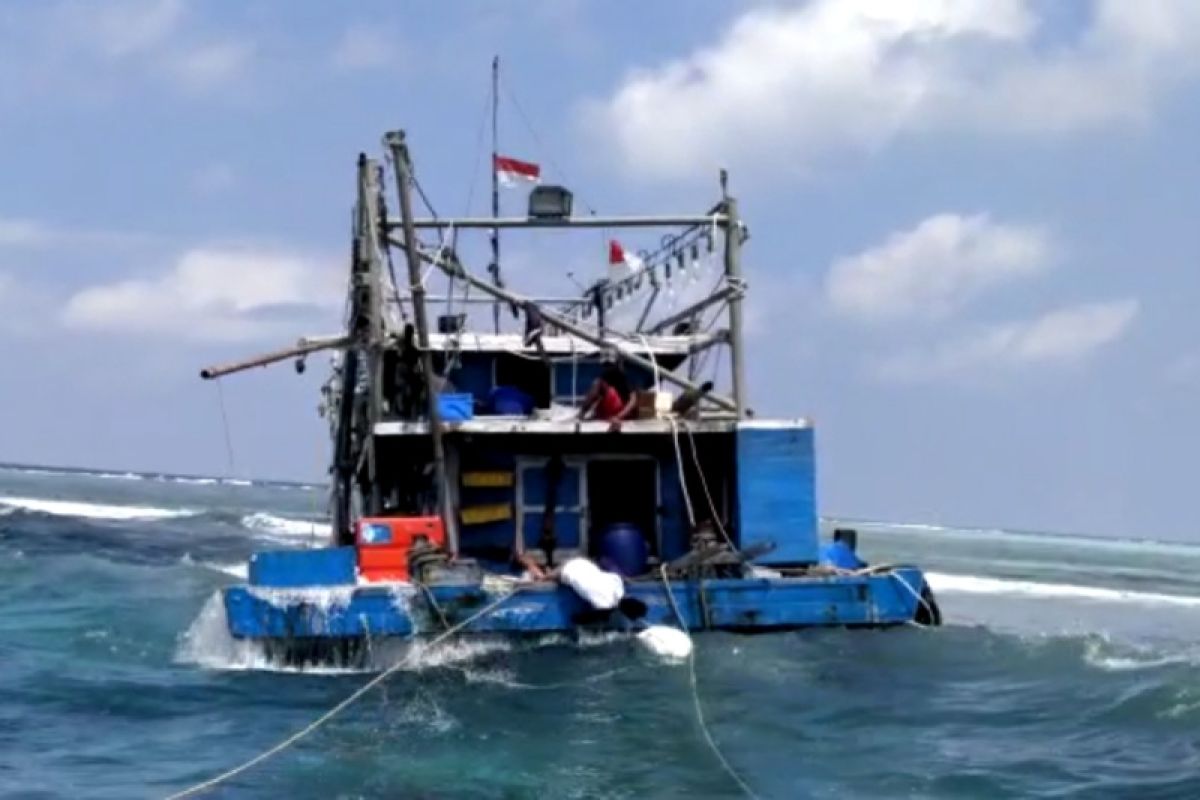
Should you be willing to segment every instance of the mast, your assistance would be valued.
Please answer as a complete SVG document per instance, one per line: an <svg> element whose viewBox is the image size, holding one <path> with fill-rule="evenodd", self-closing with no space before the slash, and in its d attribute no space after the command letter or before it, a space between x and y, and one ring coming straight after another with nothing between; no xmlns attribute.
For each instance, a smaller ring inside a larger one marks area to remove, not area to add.
<svg viewBox="0 0 1200 800"><path fill-rule="evenodd" d="M368 159L365 167L363 198L363 245L365 249L367 293L366 322L368 336L367 361L369 394L367 398L367 436L365 441L370 490L367 506L371 515L382 513L383 500L374 427L383 417L383 387L384 355L386 334L383 317L384 302L381 247L387 241L380 236L380 220L383 215L381 168L376 160Z"/></svg>
<svg viewBox="0 0 1200 800"><path fill-rule="evenodd" d="M736 291L729 299L730 342L731 358L732 390L737 416L744 416L746 409L746 393L744 366L742 311L742 292ZM739 291L742 285L740 257L741 241L741 231L737 200L727 194L727 172L721 169L720 177L725 215L725 247L724 254L726 283Z"/></svg>
<svg viewBox="0 0 1200 800"><path fill-rule="evenodd" d="M422 280L418 243L413 222L411 191L412 166L403 130L385 133L384 143L392 152L399 200L414 319L424 374L427 403L427 411L432 440L438 506L445 528L451 555L458 553L457 526L448 485L445 452L438 400L438 388L434 373L425 305L425 291Z"/></svg>
<svg viewBox="0 0 1200 800"><path fill-rule="evenodd" d="M499 187L496 163L498 156L498 114L499 56L495 54L492 64L492 105L491 109L492 157L491 161L492 219L499 218ZM489 268L495 287L501 287L499 227L493 227L490 236L492 252L492 262ZM500 305L498 301L493 304L493 318L495 334L500 332Z"/></svg>
<svg viewBox="0 0 1200 800"><path fill-rule="evenodd" d="M333 450L333 534L336 545L345 545L354 541L351 526L351 496L354 479L363 442L356 442L354 434L357 407L356 396L360 365L360 350L368 346L370 333L367 318L367 308L371 301L371 290L369 285L368 238L369 223L366 218L366 188L371 164L365 154L360 154L357 165L355 222L351 256L351 271L349 283L350 307L346 336L349 341L341 366L338 409Z"/></svg>

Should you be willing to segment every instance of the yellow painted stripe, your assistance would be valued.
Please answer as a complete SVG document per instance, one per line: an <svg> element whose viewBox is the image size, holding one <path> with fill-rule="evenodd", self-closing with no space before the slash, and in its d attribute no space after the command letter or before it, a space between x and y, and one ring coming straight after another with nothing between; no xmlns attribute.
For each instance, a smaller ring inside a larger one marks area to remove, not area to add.
<svg viewBox="0 0 1200 800"><path fill-rule="evenodd" d="M463 472L462 477L462 486L468 488L503 488L512 487L514 483L514 475L510 472L489 471L485 472Z"/></svg>
<svg viewBox="0 0 1200 800"><path fill-rule="evenodd" d="M482 524L512 519L512 509L510 504L504 503L470 507L462 509L461 516L463 524Z"/></svg>

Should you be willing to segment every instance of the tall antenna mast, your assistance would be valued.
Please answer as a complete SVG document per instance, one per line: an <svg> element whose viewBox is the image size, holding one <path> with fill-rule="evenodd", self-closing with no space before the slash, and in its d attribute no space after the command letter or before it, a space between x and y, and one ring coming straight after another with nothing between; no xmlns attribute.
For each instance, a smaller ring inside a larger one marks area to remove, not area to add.
<svg viewBox="0 0 1200 800"><path fill-rule="evenodd" d="M492 192L492 218L499 218L499 187L497 166L498 150L498 112L499 56L495 54L492 64L492 159L491 170ZM500 268L500 252L499 229L493 226L491 233L492 262L489 268L494 286L502 287ZM493 304L493 317L495 334L500 332L500 305L498 301Z"/></svg>

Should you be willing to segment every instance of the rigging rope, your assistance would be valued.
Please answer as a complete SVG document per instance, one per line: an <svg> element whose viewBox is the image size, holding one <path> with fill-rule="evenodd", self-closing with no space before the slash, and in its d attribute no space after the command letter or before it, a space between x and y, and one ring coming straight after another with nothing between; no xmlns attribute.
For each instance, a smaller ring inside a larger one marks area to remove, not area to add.
<svg viewBox="0 0 1200 800"><path fill-rule="evenodd" d="M711 494L698 457L698 451L693 432L685 420L683 424L684 430L688 433L693 459L713 520L729 547L735 552L739 549L734 545L732 538L725 528L716 509L715 503ZM679 432L675 431L675 435L677 438Z"/></svg>
<svg viewBox="0 0 1200 800"><path fill-rule="evenodd" d="M227 461L227 467L230 479L236 477L235 462L230 430L223 393L222 382L219 376L215 381L222 424Z"/></svg>
<svg viewBox="0 0 1200 800"><path fill-rule="evenodd" d="M695 649L694 646L688 655L689 678L694 709L697 721L707 744L714 754L723 768L747 797L757 800L758 796L726 758L715 741L708 727L700 699L695 663ZM674 598L666 571L666 564L661 564L660 573L666 595L682 630L690 634L687 624Z"/></svg>
<svg viewBox="0 0 1200 800"><path fill-rule="evenodd" d="M175 800L195 796L219 785L282 752L318 729L398 671L408 665L412 658L411 654L372 679L304 728L242 764L216 776L167 797L166 800ZM430 641L426 649L435 646L495 609L523 590L518 586L514 591L507 593L463 621L448 629Z"/></svg>

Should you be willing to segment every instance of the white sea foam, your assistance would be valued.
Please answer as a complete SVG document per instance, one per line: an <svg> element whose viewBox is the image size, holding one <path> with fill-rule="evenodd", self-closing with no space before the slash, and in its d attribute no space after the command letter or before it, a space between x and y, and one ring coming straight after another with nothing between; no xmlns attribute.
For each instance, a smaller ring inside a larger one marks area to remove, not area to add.
<svg viewBox="0 0 1200 800"><path fill-rule="evenodd" d="M138 481L145 480L145 476L130 472L119 473L107 472L89 473L94 478L122 480Z"/></svg>
<svg viewBox="0 0 1200 800"><path fill-rule="evenodd" d="M462 665L492 654L511 651L514 644L500 637L455 639L432 646L420 641L382 640L374 644L368 664L358 667L283 665L269 658L261 644L255 641L235 639L229 632L221 592L214 592L186 632L180 636L175 656L176 662L193 664L210 669L240 671L251 670L334 675L377 672L404 661L403 671L414 672L432 668ZM328 608L347 599L336 590L304 590L307 602L327 603ZM254 593L266 595L277 601L297 597L292 590L258 590Z"/></svg>
<svg viewBox="0 0 1200 800"><path fill-rule="evenodd" d="M193 664L210 669L236 671L257 670L283 672L302 672L308 674L341 675L362 672L370 670L330 666L310 666L304 667L284 666L270 659L261 644L255 641L235 639L228 630L221 593L216 591L205 604L187 631L180 637L175 655L176 662Z"/></svg>
<svg viewBox="0 0 1200 800"><path fill-rule="evenodd" d="M971 575L936 573L926 573L926 579L935 592L978 594L1085 600L1089 601L1192 608L1200 608L1200 596L1174 595L1070 584L1046 583Z"/></svg>
<svg viewBox="0 0 1200 800"><path fill-rule="evenodd" d="M201 478L179 477L161 477L155 479L158 481L189 485L215 485L219 483L219 480L215 478Z"/></svg>
<svg viewBox="0 0 1200 800"><path fill-rule="evenodd" d="M263 512L257 512L241 518L242 525L247 528L274 536L299 537L320 537L328 532L328 521L306 520L278 516Z"/></svg>
<svg viewBox="0 0 1200 800"><path fill-rule="evenodd" d="M244 563L223 564L210 562L200 562L200 566L243 580L248 580L248 565Z"/></svg>
<svg viewBox="0 0 1200 800"><path fill-rule="evenodd" d="M1165 652L1160 648L1128 643L1114 645L1105 637L1097 637L1089 640L1085 646L1084 657L1085 662L1092 666L1106 671L1119 672L1149 670L1178 665L1192 665L1200 663L1200 649L1190 646Z"/></svg>
<svg viewBox="0 0 1200 800"><path fill-rule="evenodd" d="M58 516L65 516L89 519L122 520L152 520L192 516L199 512L186 509L167 509L147 506L115 505L37 498L0 496L0 506Z"/></svg>
<svg viewBox="0 0 1200 800"><path fill-rule="evenodd" d="M248 590L253 596L277 608L286 608L294 605L301 604L323 615L345 608L350 604L357 586L303 587L273 587L251 586Z"/></svg>

